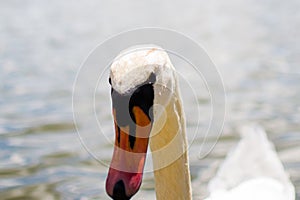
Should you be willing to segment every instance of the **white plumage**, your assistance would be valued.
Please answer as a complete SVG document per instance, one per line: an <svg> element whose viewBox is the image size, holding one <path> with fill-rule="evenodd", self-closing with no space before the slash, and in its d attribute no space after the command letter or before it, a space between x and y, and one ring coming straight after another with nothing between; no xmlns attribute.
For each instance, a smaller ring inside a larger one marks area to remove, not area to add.
<svg viewBox="0 0 300 200"><path fill-rule="evenodd" d="M267 138L265 131L260 126L249 126L241 128L241 136L242 138L236 147L229 153L219 169L215 177L210 182L208 187L211 194L206 200L220 200L218 199L227 200L245 199L266 200L295 200L295 189L286 173L282 164L278 157L273 145Z"/></svg>

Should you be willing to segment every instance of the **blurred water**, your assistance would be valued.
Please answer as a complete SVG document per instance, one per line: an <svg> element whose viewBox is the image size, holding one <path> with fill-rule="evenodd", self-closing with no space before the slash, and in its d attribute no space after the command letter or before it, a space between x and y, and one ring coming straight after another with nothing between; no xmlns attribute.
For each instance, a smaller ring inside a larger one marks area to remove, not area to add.
<svg viewBox="0 0 300 200"><path fill-rule="evenodd" d="M191 151L191 165L193 181L201 181L193 196L200 198L206 195L206 184L228 151L238 140L236 129L239 125L248 122L257 122L265 127L296 187L299 200L300 198L300 125L300 74L299 43L300 27L300 1L292 0L285 3L278 0L214 1L154 1L150 2L134 1L81 1L74 2L25 0L21 1L0 1L0 111L0 199L90 199L94 198L107 199L104 188L107 168L97 162L84 150L79 141L73 124L71 98L73 82L78 68L91 49L111 35L121 31L140 26L162 26L180 31L192 37L206 48L209 54L218 67L223 77L227 93L227 113L223 137L210 155L201 161L194 154L201 143L201 137L197 137ZM153 199L154 195L152 174L146 172L142 188L135 199ZM106 141L99 141L98 149L102 157L108 161L113 147ZM112 130L110 115L101 116L101 122L107 126L107 130ZM208 100L200 96L198 100L204 111L210 107ZM193 110L185 105L187 115L193 115ZM188 129L193 128L193 122L188 122ZM108 104L108 102L99 102L100 107Z"/></svg>

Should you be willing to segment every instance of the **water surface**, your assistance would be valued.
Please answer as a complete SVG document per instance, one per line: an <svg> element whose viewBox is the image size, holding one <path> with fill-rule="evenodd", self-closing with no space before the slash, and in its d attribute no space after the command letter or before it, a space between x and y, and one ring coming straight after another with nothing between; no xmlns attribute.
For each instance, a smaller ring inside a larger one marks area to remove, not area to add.
<svg viewBox="0 0 300 200"><path fill-rule="evenodd" d="M104 189L107 168L93 159L82 146L77 136L72 115L72 86L78 69L81 63L93 48L108 37L121 31L142 26L161 26L177 30L188 35L204 46L210 56L218 67L223 78L227 94L227 112L223 136L216 147L208 156L201 160L197 157L203 135L197 135L190 152L193 183L199 186L194 191L194 198L201 198L206 195L206 184L212 176L230 148L238 142L237 126L254 121L264 126L295 186L300 200L300 105L300 77L299 42L300 28L299 1L293 0L286 2L276 1L240 1L232 0L224 2L214 1L181 2L177 1L154 1L150 3L130 1L81 1L73 2L25 0L21 2L13 0L0 2L0 78L1 82L0 87L0 195L3 199L108 199ZM207 126L205 122L210 104L206 96L199 95L193 104L192 95L186 92L184 97L187 116L194 116L194 105L198 102L203 113L201 127ZM141 190L135 199L154 199L154 182L152 173L146 173ZM108 140L91 140L100 157L109 162L112 146ZM103 112L99 117L107 134L113 136L110 113ZM108 83L102 89L104 93L98 92L99 99L109 93ZM110 103L105 100L98 102L98 106L109 108ZM92 138L95 134L95 129L79 126L79 128L89 130ZM188 130L193 129L195 122L188 120ZM174 61L174 65L179 68L179 62ZM184 82L181 89L186 90Z"/></svg>

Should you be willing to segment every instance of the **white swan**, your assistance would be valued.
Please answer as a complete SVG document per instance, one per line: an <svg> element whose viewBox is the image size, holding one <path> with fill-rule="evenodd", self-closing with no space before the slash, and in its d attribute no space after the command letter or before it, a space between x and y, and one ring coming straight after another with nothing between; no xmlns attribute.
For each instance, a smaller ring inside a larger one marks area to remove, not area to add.
<svg viewBox="0 0 300 200"><path fill-rule="evenodd" d="M156 196L158 200L167 199L177 200L188 199L192 199L190 173L189 169L184 115L182 107L180 93L174 68L166 52L160 48L151 46L146 48L144 47L127 50L123 52L116 58L111 66L110 76L112 103L116 135L114 151L106 183L106 190L109 196L116 200L121 199L130 199L138 190L141 184L147 149L149 141L152 153L155 183ZM213 192L210 200L234 192L234 190L226 187L227 183L226 181L235 183L236 178L231 180L229 176L224 180L222 175L227 173L222 173L231 170L226 170L226 161L218 175L211 183L211 188L218 188L217 192ZM237 187L237 192L243 192L244 185ZM263 178L258 184L265 183Z"/></svg>
<svg viewBox="0 0 300 200"><path fill-rule="evenodd" d="M273 200L295 200L295 189L284 170L283 166L274 148L273 144L268 141L265 131L260 126L249 126L241 128L241 136L242 138L236 147L232 151L228 153L227 157L219 169L215 177L209 182L209 189L211 196L205 200L235 200L239 199L250 200L264 200L268 199Z"/></svg>

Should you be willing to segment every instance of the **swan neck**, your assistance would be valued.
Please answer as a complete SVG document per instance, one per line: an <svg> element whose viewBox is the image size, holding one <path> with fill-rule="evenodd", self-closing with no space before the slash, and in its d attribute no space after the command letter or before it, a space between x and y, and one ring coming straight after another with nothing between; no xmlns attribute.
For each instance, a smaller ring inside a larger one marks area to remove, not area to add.
<svg viewBox="0 0 300 200"><path fill-rule="evenodd" d="M154 123L153 130L158 132L152 136L150 140L150 146L152 153L156 195L158 200L165 199L188 199L192 199L191 194L191 186L190 173L188 161L187 143L185 129L185 122L183 110L178 89L177 89L176 93L170 100L166 107L164 118L164 125L157 130L157 128Z"/></svg>

